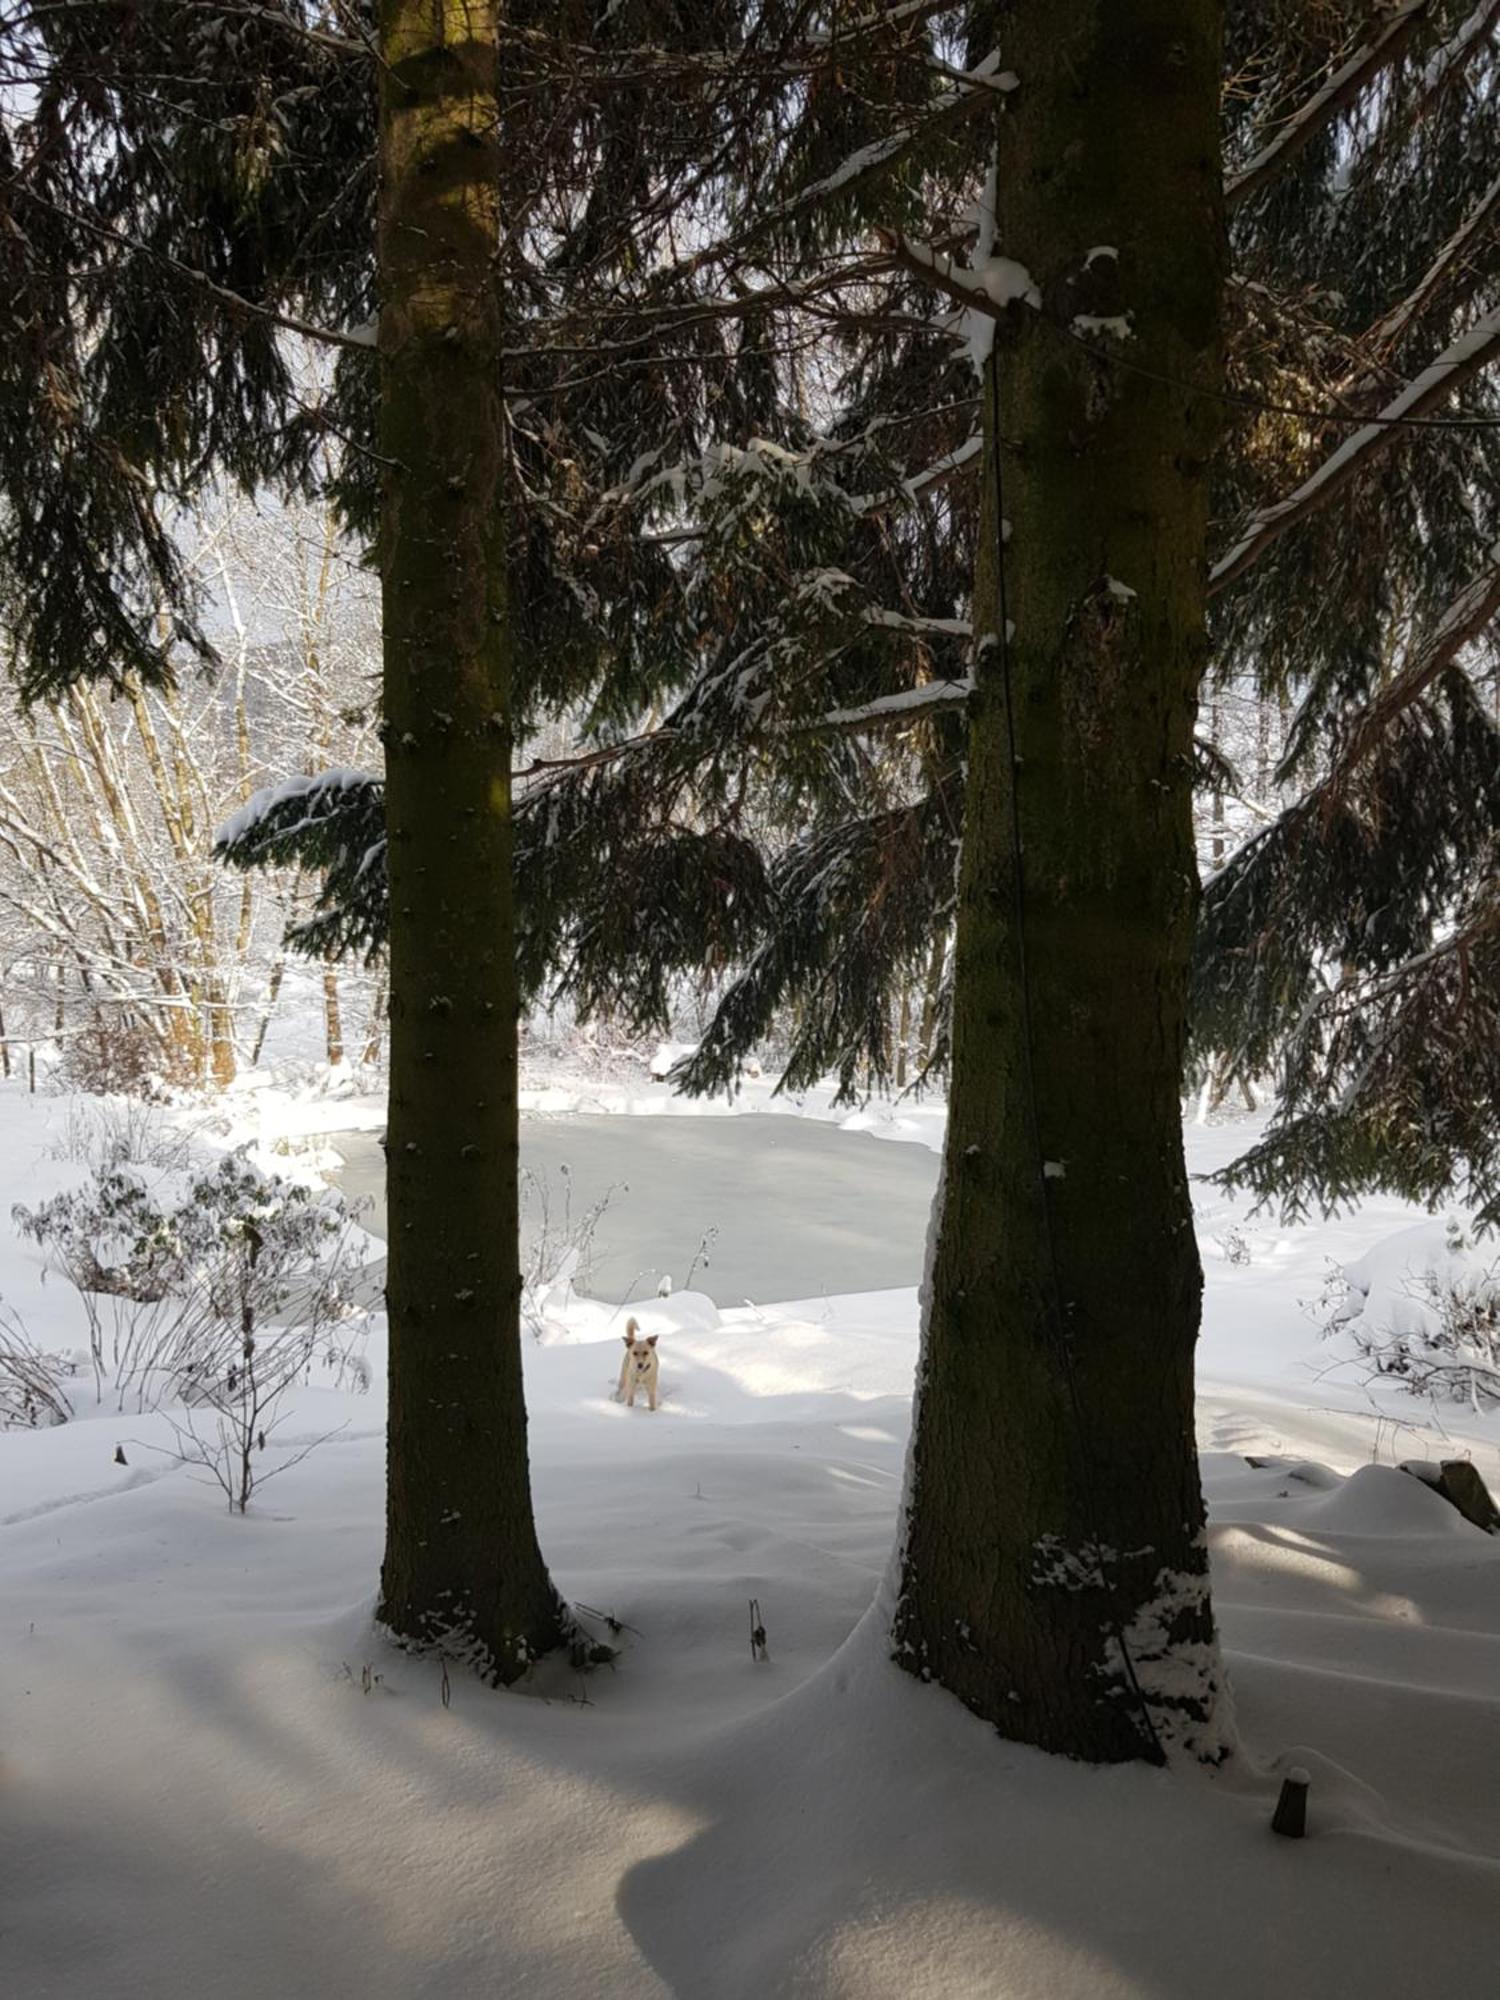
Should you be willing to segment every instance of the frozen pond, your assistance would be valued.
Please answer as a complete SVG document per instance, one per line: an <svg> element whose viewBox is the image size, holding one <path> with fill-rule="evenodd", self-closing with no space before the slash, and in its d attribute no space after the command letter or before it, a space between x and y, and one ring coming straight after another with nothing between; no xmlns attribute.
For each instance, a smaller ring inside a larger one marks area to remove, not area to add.
<svg viewBox="0 0 1500 2000"><path fill-rule="evenodd" d="M631 1116L572 1114L560 1118L522 1117L521 1158L529 1179L522 1231L523 1247L534 1241L544 1202L557 1238L565 1200L575 1220L609 1192L578 1289L610 1302L652 1295L664 1273L681 1289L697 1257L691 1283L721 1306L914 1286L920 1279L930 1204L937 1180L939 1157L921 1144L882 1140L793 1115ZM384 1164L376 1133L345 1132L329 1136L348 1164L337 1178L347 1194L373 1202L365 1225L384 1235Z"/></svg>

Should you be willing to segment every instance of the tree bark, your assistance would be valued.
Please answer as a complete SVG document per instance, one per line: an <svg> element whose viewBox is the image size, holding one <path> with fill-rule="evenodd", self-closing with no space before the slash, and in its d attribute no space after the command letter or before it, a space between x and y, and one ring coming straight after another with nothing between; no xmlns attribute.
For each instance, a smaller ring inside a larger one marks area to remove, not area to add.
<svg viewBox="0 0 1500 2000"><path fill-rule="evenodd" d="M336 972L330 967L325 967L322 978L326 1060L331 1069L342 1063L344 1056L344 1045L340 999Z"/></svg>
<svg viewBox="0 0 1500 2000"><path fill-rule="evenodd" d="M501 377L498 0L380 0L381 450L387 460L381 553L390 896L390 1087L388 1136L390 1391L387 1530L380 1619L401 1640L471 1661L485 1676L508 1683L561 1638L566 1621L539 1552L530 1499L519 1326L517 1063L517 992L512 910L511 689L505 568L504 418Z"/></svg>
<svg viewBox="0 0 1500 2000"><path fill-rule="evenodd" d="M920 1045L921 1061L924 1068L931 1062L936 1041L944 971L946 966L948 946L946 931L941 929L934 938L925 978L920 1030Z"/></svg>
<svg viewBox="0 0 1500 2000"><path fill-rule="evenodd" d="M376 981L375 990L371 1002L363 1047L360 1060L363 1067L372 1068L378 1064L385 1025L387 994L385 974L382 970Z"/></svg>
<svg viewBox="0 0 1500 2000"><path fill-rule="evenodd" d="M273 963L268 982L265 1001L255 1035L250 1056L250 1068L255 1069L259 1064L273 1014L279 999L286 968L286 956L283 949Z"/></svg>
<svg viewBox="0 0 1500 2000"><path fill-rule="evenodd" d="M1042 303L1013 305L986 369L986 507L975 601L976 658L957 931L950 1116L930 1267L894 1639L901 1664L946 1686L1008 1737L1096 1762L1224 1754L1227 1724L1209 1594L1193 1416L1193 1360L1202 1287L1182 1150L1180 1100L1188 958L1196 888L1190 793L1196 695L1205 659L1206 472L1217 420L1210 392L1218 380L1222 267L1218 116L1221 14L1216 0L1016 0L1006 15L1005 63L1021 78L999 121L999 250L1027 266ZM997 484L1010 530L1000 577Z"/></svg>
<svg viewBox="0 0 1500 2000"><path fill-rule="evenodd" d="M911 978L909 970L903 972L899 999L896 1041L895 1083L898 1090L905 1088L907 1077L910 1032L911 1028Z"/></svg>

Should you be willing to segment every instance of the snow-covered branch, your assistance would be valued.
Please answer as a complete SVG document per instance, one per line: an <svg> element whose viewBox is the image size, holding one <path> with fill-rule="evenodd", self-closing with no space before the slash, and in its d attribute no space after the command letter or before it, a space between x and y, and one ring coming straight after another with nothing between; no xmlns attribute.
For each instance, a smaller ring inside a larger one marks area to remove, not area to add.
<svg viewBox="0 0 1500 2000"><path fill-rule="evenodd" d="M1459 270L1500 220L1500 176L1496 177L1474 209L1446 240L1414 288L1370 329L1362 344L1376 355L1393 349L1455 271Z"/></svg>
<svg viewBox="0 0 1500 2000"><path fill-rule="evenodd" d="M1215 565L1208 580L1211 594L1236 581L1279 536L1330 502L1401 435L1403 424L1416 420L1500 356L1500 307L1481 318L1369 422L1356 431L1288 497L1254 515L1233 547Z"/></svg>
<svg viewBox="0 0 1500 2000"><path fill-rule="evenodd" d="M1420 698L1465 646L1479 638L1500 613L1500 548L1497 544L1491 565L1471 581L1451 602L1429 635L1392 679L1377 694L1355 724L1337 756L1325 782L1328 788L1337 787L1364 759L1394 717Z"/></svg>
<svg viewBox="0 0 1500 2000"><path fill-rule="evenodd" d="M977 430L959 446L919 472L908 477L902 484L908 498L915 500L923 494L945 483L980 457L983 447L983 435Z"/></svg>
<svg viewBox="0 0 1500 2000"><path fill-rule="evenodd" d="M748 225L662 272L661 280L669 283L713 265L732 262L753 244L897 164L909 151L946 127L994 103L995 94L1014 88L1018 79L991 66L956 74L956 87L934 102L924 116L856 149L831 172L755 215Z"/></svg>
<svg viewBox="0 0 1500 2000"><path fill-rule="evenodd" d="M1267 185L1377 76L1399 56L1431 9L1431 0L1404 0L1365 43L1361 44L1341 66L1240 170L1226 178L1225 203L1230 210Z"/></svg>
<svg viewBox="0 0 1500 2000"><path fill-rule="evenodd" d="M967 309L998 320L1009 306L1020 301L1040 310L1042 299L1027 268L1015 260L1004 256L990 256L975 268L960 263L948 252L927 241L892 231L879 231L877 237L892 259Z"/></svg>
<svg viewBox="0 0 1500 2000"><path fill-rule="evenodd" d="M796 735L825 734L856 734L867 730L905 726L937 713L964 707L973 691L973 677L965 676L957 679L937 681L884 697L856 707L833 710L812 721L793 725L787 733Z"/></svg>

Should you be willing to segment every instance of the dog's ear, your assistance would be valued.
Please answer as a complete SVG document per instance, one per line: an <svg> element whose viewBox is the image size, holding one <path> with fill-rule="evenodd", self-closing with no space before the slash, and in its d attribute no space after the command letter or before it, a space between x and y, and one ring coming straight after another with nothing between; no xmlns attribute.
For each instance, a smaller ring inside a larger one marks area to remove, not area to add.
<svg viewBox="0 0 1500 2000"><path fill-rule="evenodd" d="M653 1349L657 1346L658 1336L653 1334L647 1338L647 1345Z"/></svg>
<svg viewBox="0 0 1500 2000"><path fill-rule="evenodd" d="M624 1343L628 1348L634 1344L634 1333L631 1331L626 1331L622 1337Z"/></svg>

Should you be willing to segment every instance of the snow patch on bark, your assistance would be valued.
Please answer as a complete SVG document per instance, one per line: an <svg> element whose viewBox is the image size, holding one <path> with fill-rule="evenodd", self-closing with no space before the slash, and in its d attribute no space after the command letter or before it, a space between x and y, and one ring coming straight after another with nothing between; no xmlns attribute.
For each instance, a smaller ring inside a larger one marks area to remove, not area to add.
<svg viewBox="0 0 1500 2000"><path fill-rule="evenodd" d="M1159 1569L1149 1597L1124 1626L1106 1637L1111 1676L1118 1676L1122 1694L1139 1692L1148 1710L1155 1735L1168 1758L1215 1764L1223 1761L1233 1749L1232 1702L1211 1613L1205 1534L1201 1530L1194 1545L1203 1551L1203 1567L1190 1570ZM1181 1636L1207 1629L1208 1639Z"/></svg>
<svg viewBox="0 0 1500 2000"><path fill-rule="evenodd" d="M1107 335L1123 342L1132 337L1131 315L1127 312L1119 315L1101 315L1078 314L1073 317L1071 324L1072 331L1080 336Z"/></svg>

